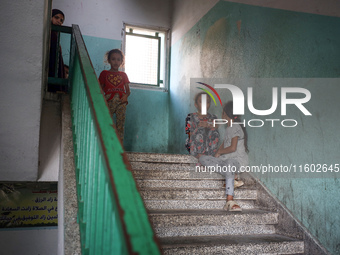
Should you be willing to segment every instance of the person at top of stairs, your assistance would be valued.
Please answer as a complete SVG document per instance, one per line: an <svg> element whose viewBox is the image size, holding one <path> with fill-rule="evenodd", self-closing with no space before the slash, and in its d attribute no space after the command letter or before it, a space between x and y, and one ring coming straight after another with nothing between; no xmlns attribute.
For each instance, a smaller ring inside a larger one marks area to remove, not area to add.
<svg viewBox="0 0 340 255"><path fill-rule="evenodd" d="M116 116L116 121L114 121L116 128L117 135L120 139L122 144L124 139L124 129L126 114L126 109L128 102L128 98L131 93L129 85L130 81L126 73L118 69L124 64L124 56L123 52L119 49L113 49L106 53L105 58L112 68L109 70L104 70L101 72L98 80L103 90L104 94L110 113L111 117Z"/></svg>
<svg viewBox="0 0 340 255"><path fill-rule="evenodd" d="M248 160L247 133L244 127L237 123L241 123L239 115L233 115L233 102L229 101L224 105L223 109L222 118L227 120L227 126L223 142L219 148L214 156L203 155L199 158L199 162L203 165L209 167L215 167L215 171L225 176L226 178L226 186L227 202L223 209L233 211L242 211L239 205L238 205L233 201L234 193L234 177L235 173L239 171L241 167L248 166Z"/></svg>
<svg viewBox="0 0 340 255"><path fill-rule="evenodd" d="M204 91L195 95L194 101L197 112L193 113L189 113L186 118L185 130L188 135L185 145L189 153L197 158L198 158L202 155L208 155L212 156L216 153L218 148L219 137L218 126L214 127L212 123L213 119L217 119L216 115L208 113L205 115L202 114L201 109L202 99L202 95L207 95L207 111L210 106L210 98Z"/></svg>

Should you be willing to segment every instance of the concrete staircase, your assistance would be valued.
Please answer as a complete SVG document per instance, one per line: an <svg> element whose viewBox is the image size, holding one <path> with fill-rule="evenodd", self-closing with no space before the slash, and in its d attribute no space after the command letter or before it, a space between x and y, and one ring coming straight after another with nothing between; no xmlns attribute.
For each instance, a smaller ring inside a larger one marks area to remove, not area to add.
<svg viewBox="0 0 340 255"><path fill-rule="evenodd" d="M224 180L220 174L200 173L195 171L196 159L190 156L182 155L135 153L128 153L129 158L135 178L138 184L156 234L159 238L164 254L267 254L304 254L304 241L299 239L278 234L277 227L279 219L279 213L272 210L270 211L265 210L256 203L258 196L257 184L251 177L241 175L242 180L245 181L245 186L235 190L235 199L242 208L243 212L227 212L222 209L225 203L225 189L223 188Z"/></svg>

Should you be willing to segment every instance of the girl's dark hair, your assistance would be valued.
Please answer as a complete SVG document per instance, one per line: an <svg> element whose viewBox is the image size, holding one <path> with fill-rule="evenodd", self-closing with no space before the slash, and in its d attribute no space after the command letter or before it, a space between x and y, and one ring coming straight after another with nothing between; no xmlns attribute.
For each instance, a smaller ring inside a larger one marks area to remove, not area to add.
<svg viewBox="0 0 340 255"><path fill-rule="evenodd" d="M63 16L65 20L65 15L64 14L61 10L57 9L52 9L52 17L53 17L58 14L64 15Z"/></svg>
<svg viewBox="0 0 340 255"><path fill-rule="evenodd" d="M196 94L194 100L195 103L197 103L198 99L201 95L206 94L209 101L209 103L211 99L210 99L209 95L205 92L200 92Z"/></svg>
<svg viewBox="0 0 340 255"><path fill-rule="evenodd" d="M241 122L240 116L236 115L233 114L233 101L229 101L223 106L223 110L227 115L233 122ZM247 139L248 137L246 129L244 126L245 125L240 125L244 133L244 141L245 151L248 152L249 152L247 144Z"/></svg>
<svg viewBox="0 0 340 255"><path fill-rule="evenodd" d="M108 62L112 54L116 53L121 55L122 61L122 66L123 66L125 58L123 52L119 49L113 49L109 51L108 51L105 56L106 61Z"/></svg>

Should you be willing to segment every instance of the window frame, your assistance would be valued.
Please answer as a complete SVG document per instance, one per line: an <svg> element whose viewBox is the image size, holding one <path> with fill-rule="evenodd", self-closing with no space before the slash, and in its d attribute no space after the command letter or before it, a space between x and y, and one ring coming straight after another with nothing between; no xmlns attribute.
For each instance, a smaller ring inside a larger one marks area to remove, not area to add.
<svg viewBox="0 0 340 255"><path fill-rule="evenodd" d="M157 33L164 33L164 40L163 45L164 49L162 53L162 43L159 39L159 53L163 54L163 61L161 55L159 55L158 66L159 71L157 80L158 85L145 84L130 82L130 87L133 88L143 89L150 90L159 90L167 92L169 84L169 74L170 40L170 29L168 28L145 25L135 24L131 23L123 22L122 37L122 49L125 55L126 53L126 35L131 35L131 32L126 32L127 28L131 27L137 29L145 29L145 30ZM156 38L156 33L155 36L139 34L135 33L134 36L139 36L145 38ZM161 72L165 73L164 74L162 87L160 82ZM163 63L164 68L161 68ZM125 72L125 67L123 69Z"/></svg>

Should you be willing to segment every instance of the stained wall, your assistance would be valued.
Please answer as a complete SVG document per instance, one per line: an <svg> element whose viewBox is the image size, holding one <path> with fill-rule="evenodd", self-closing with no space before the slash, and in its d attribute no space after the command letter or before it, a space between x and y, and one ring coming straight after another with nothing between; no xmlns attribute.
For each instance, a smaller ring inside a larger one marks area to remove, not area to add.
<svg viewBox="0 0 340 255"><path fill-rule="evenodd" d="M338 113L340 106L337 96L340 92L338 79L340 75L340 20L336 11L337 4L333 2L310 1L310 6L302 11L302 6L289 1L284 9L282 5L270 6L272 1L260 1L262 7L228 1L220 1L215 5L208 8L206 12L202 11L198 21L187 31L181 31L181 36L177 33L178 41L173 41L171 59L171 74L169 116L169 151L173 153L187 153L183 145L186 138L184 131L184 121L187 114L194 110L190 102L190 79L195 78L207 79L220 78L234 82L243 80L237 84L246 96L249 85L254 88L254 104L259 109L268 109L271 105L272 87L305 87L311 92L312 98L306 105L313 116L306 116L297 108L288 108L286 118L295 118L299 124L296 128L289 129L281 127L248 128L250 154L250 166L273 165L327 164L334 167L339 161L338 154L340 147L337 137L339 124ZM265 185L311 233L331 253L338 254L340 245L339 215L340 201L336 194L340 187L338 176L333 173L326 178L316 178L312 175L296 178L290 175L279 178L257 176ZM189 6L176 0L174 13L186 11L182 8L200 8L193 3ZM259 78L268 78L275 79L275 83L259 84ZM232 99L231 94L221 92L223 102ZM280 107L271 117L281 118ZM245 118L256 118L250 112L246 111ZM221 114L221 108L212 108L212 112ZM277 83L278 79L283 82Z"/></svg>

